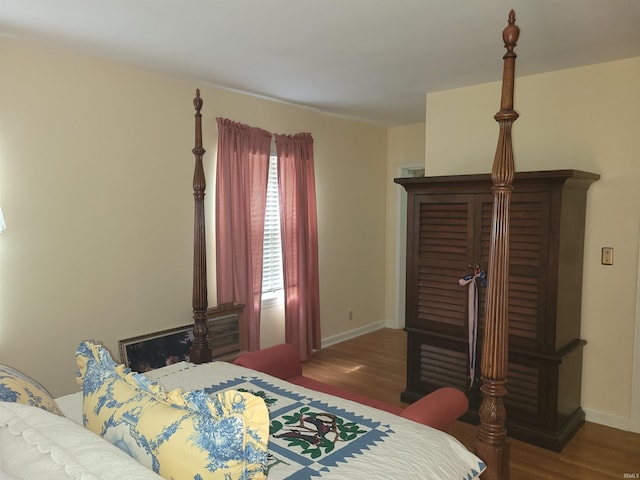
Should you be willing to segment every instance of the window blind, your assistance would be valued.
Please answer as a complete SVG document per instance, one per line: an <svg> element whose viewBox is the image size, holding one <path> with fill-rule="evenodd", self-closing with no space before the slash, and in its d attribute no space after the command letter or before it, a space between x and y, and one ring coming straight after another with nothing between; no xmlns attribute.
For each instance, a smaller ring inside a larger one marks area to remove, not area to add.
<svg viewBox="0 0 640 480"><path fill-rule="evenodd" d="M280 291L283 287L282 260L280 226L279 203L278 197L277 174L277 159L274 155L270 157L267 190L267 196L265 218L263 248L263 263L262 294Z"/></svg>

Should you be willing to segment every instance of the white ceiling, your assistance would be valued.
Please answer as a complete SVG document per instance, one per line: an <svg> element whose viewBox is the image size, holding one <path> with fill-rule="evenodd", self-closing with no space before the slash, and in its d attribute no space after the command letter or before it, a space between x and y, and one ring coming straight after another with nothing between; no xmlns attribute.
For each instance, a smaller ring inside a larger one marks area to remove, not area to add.
<svg viewBox="0 0 640 480"><path fill-rule="evenodd" d="M387 125L399 125L425 121L425 93L501 79L503 48L501 36L510 9L514 7L521 30L516 75L527 75L640 55L640 0L219 0L0 0L0 35L50 43L191 78L196 82L207 83L340 115Z"/></svg>

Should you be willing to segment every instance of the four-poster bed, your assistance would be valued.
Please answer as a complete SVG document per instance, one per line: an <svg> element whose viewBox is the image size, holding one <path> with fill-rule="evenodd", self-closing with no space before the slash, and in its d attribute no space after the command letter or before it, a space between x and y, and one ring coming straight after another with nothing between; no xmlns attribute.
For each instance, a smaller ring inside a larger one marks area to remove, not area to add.
<svg viewBox="0 0 640 480"><path fill-rule="evenodd" d="M482 478L493 479L508 479L509 452L506 431L506 412L503 399L506 394L505 384L507 375L508 351L509 230L509 206L515 169L511 137L511 128L518 115L513 109L515 66L516 55L514 51L519 35L519 29L515 24L515 13L511 9L508 19L508 25L503 32L504 45L507 51L503 58L504 62L500 110L494 117L499 125L499 137L491 175L494 201L492 221L488 273L489 280L486 295L484 334L481 364L481 390L483 394L476 451L488 466ZM207 343L206 307L206 254L204 224L204 172L202 162L204 151L202 147L201 116L202 101L198 89L194 100L196 124L196 142L193 152L196 158L194 181L195 215L193 308L194 314L194 341L191 358L196 363L209 361L212 355Z"/></svg>
<svg viewBox="0 0 640 480"><path fill-rule="evenodd" d="M480 412L480 422L476 452L489 465L483 478L490 479L507 479L509 475L509 448L506 429L506 413L504 401L508 362L508 306L509 284L509 210L513 179L515 172L511 134L511 126L519 116L513 109L515 66L516 55L514 51L519 35L519 29L515 24L515 13L511 9L507 28L503 31L503 39L507 52L504 56L504 65L502 85L501 107L495 118L500 127L497 148L492 170L493 194L494 201L490 245L483 346L481 365L481 389L483 396Z"/></svg>
<svg viewBox="0 0 640 480"><path fill-rule="evenodd" d="M475 454L440 429L445 427L421 410L430 407L450 412L450 403L464 395L458 390L434 392L402 411L389 411L350 392L327 394L323 386L303 379L293 346L277 346L267 353L268 369L250 369L267 349L242 355L234 364L212 360L208 328L204 202L205 186L202 139L202 101L198 90L195 99L195 169L193 186L195 205L193 292L194 341L190 350L191 363L179 362L141 374L116 363L102 345L89 341L81 343L76 354L79 381L83 391L47 402L48 394L40 385L20 373L5 368L0 377L0 394L9 399L0 403L0 464L17 474L8 478L31 478L31 470L74 472L75 477L149 479L163 478L182 479L278 479L335 478L474 479L507 479L509 474L504 402L507 362L507 306L509 263L509 208L514 170L510 130L517 115L513 110L514 51L518 36L513 10L503 36L506 48L501 107L495 118L501 127L492 175L494 203L491 232L489 274L481 367L483 399ZM22 393L12 390L18 382ZM88 433L87 428L105 439Z"/></svg>
<svg viewBox="0 0 640 480"><path fill-rule="evenodd" d="M194 99L195 117L195 145L193 151L195 158L195 163L193 183L194 207L194 245L193 268L193 293L192 300L194 328L194 340L190 352L190 360L197 364L212 361L212 352L208 342L207 308L208 304L206 257L205 208L204 202L206 183L203 162L203 156L206 152L202 145L202 119L201 110L203 103L198 89Z"/></svg>

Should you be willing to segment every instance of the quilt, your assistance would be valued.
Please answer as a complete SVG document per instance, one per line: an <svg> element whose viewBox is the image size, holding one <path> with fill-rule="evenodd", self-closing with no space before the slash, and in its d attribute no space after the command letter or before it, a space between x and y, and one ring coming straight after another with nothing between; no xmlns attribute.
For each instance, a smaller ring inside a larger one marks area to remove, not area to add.
<svg viewBox="0 0 640 480"><path fill-rule="evenodd" d="M263 398L269 410L270 428L268 474L269 480L346 479L354 480L376 478L409 480L468 479L478 478L486 466L454 438L445 433L389 413L363 405L292 384L277 378L225 362L215 362L199 365L182 362L145 373L149 378L158 382L166 389L181 388L185 390L202 389L210 393L231 389L250 392Z"/></svg>

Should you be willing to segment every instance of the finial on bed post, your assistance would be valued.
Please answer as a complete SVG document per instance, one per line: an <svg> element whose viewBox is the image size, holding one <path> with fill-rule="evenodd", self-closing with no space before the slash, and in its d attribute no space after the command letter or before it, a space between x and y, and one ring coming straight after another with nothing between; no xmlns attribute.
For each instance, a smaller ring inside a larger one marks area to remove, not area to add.
<svg viewBox="0 0 640 480"><path fill-rule="evenodd" d="M519 29L515 24L515 12L511 10L508 21L509 25L503 30L503 38L507 52L504 56L501 108L494 118L499 124L499 138L492 171L493 211L485 308L484 339L482 347L481 374L481 391L483 395L479 413L480 417L476 453L487 463L487 469L481 477L486 480L507 480L509 476L509 448L506 429L506 410L504 404L504 397L507 392L505 385L507 380L508 358L508 299L509 277L509 213L513 179L515 172L511 134L511 128L518 115L513 109L515 63L516 55L514 51L519 35Z"/></svg>
<svg viewBox="0 0 640 480"><path fill-rule="evenodd" d="M198 364L211 361L212 354L208 341L207 308L208 308L207 293L205 215L204 202L206 183L203 164L203 156L206 151L202 146L201 110L203 103L198 88L193 103L195 110L195 146L192 151L195 157L195 165L193 183L193 192L195 204L194 215L194 241L193 274L193 296L192 300L194 325L193 329L194 337L193 343L190 349L190 360L194 363Z"/></svg>

